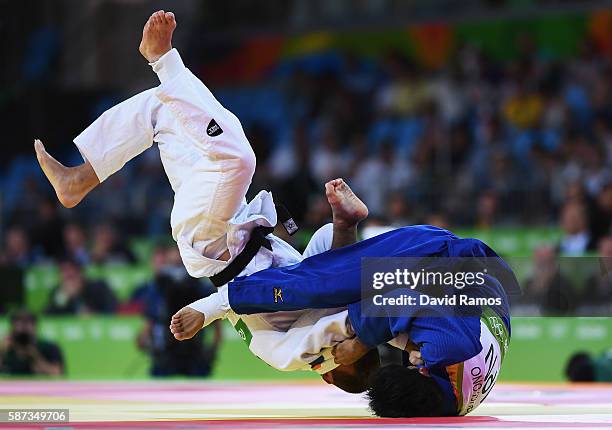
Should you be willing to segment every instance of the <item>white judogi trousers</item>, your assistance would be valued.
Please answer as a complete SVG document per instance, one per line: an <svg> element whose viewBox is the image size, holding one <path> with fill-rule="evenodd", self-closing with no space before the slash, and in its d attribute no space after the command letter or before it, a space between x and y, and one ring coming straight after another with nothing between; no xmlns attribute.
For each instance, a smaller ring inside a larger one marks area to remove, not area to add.
<svg viewBox="0 0 612 430"><path fill-rule="evenodd" d="M175 200L171 216L172 237L176 240L184 264L189 274L195 277L209 277L223 270L231 260L243 250L255 226L275 226L277 219L273 200L270 192L262 191L248 205L245 196L255 170L255 156L237 118L217 101L207 87L185 67L178 53L174 48L152 65L161 82L160 86L140 93L106 111L74 140L83 157L90 162L101 183L131 160L157 142L164 168L175 194ZM323 361L313 369L322 373L335 367L329 348L350 336L345 309L313 310L242 316L237 316L228 308L223 289L210 298L226 308L224 314L243 336L247 330L249 347L258 357L279 370L310 369L313 360ZM246 275L268 268L294 264L303 258L292 246L270 234L273 251L262 248L241 274ZM328 225L315 235L307 250L308 254L323 252L331 247L332 228ZM229 261L217 260L228 249L231 257Z"/></svg>

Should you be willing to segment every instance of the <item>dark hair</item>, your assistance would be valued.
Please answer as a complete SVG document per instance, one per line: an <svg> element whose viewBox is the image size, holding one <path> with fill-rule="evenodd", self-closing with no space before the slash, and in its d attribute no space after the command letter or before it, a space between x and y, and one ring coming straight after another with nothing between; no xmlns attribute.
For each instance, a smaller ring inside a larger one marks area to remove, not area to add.
<svg viewBox="0 0 612 430"><path fill-rule="evenodd" d="M423 375L416 369L395 364L380 368L371 378L371 385L367 393L370 408L373 413L380 417L402 418L439 416L443 415L443 398L441 389L433 379Z"/></svg>
<svg viewBox="0 0 612 430"><path fill-rule="evenodd" d="M591 382L595 381L595 369L591 358L589 354L585 352L578 352L571 356L565 368L565 374L568 379L573 382Z"/></svg>
<svg viewBox="0 0 612 430"><path fill-rule="evenodd" d="M67 254L64 254L59 257L57 262L59 266L68 265L66 266L71 266L77 269L81 270L83 267L81 263L75 258Z"/></svg>
<svg viewBox="0 0 612 430"><path fill-rule="evenodd" d="M37 318L35 314L26 309L17 309L11 313L10 319L11 323L15 323L17 321L21 321L26 320L36 324L37 320Z"/></svg>
<svg viewBox="0 0 612 430"><path fill-rule="evenodd" d="M342 372L342 367L332 370L333 374L333 384L339 388L346 392L355 394L364 392L368 389L370 377L372 373L379 369L380 361L378 350L374 348L356 362L352 364L353 370L352 372Z"/></svg>

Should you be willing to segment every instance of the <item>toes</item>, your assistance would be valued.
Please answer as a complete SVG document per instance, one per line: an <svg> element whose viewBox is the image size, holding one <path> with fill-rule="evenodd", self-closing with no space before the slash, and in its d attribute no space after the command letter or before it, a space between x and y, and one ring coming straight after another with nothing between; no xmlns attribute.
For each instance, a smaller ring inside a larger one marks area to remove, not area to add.
<svg viewBox="0 0 612 430"><path fill-rule="evenodd" d="M166 12L165 15L166 19L168 23L173 24L175 21L175 17L173 13L171 12Z"/></svg>
<svg viewBox="0 0 612 430"><path fill-rule="evenodd" d="M34 141L34 145L35 149L37 152L42 151L44 150L44 146L40 140L39 139L35 139Z"/></svg>

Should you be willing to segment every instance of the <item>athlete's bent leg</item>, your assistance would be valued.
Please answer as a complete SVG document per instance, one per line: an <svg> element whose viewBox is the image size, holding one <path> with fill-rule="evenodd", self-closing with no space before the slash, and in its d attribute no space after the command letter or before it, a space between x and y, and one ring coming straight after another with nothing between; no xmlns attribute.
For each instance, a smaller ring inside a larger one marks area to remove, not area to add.
<svg viewBox="0 0 612 430"><path fill-rule="evenodd" d="M111 175L122 168L125 163L138 155L151 146L153 142L153 133L154 111L160 104L156 98L153 90L149 90L125 101L105 112L89 127L74 140L86 161L81 165L74 167L66 167L48 154L40 140L35 141L36 156L43 171L53 187L60 202L66 207L70 208L75 206L92 190ZM140 50L149 61L154 61L171 49L171 36L176 25L173 14L160 11L152 15L145 25Z"/></svg>

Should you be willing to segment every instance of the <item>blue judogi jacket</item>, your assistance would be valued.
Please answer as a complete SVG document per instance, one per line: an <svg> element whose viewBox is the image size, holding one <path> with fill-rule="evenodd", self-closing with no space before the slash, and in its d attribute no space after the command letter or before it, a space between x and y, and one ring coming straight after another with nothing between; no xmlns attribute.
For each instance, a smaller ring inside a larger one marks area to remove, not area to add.
<svg viewBox="0 0 612 430"><path fill-rule="evenodd" d="M386 312L368 312L374 305L370 300L362 302L361 277L361 263L363 257L450 257L436 259L436 265L455 264L453 257L478 259L486 258L489 271L484 285L475 292L466 288L461 293L502 298L501 305L491 307L510 332L509 306L506 292L519 293L518 284L509 266L483 242L475 239L462 239L447 230L427 225L416 225L402 228L347 246L310 257L295 265L266 269L248 276L235 278L228 286L230 307L238 314L245 314L317 308L330 308L348 306L349 317L355 333L363 343L372 347L386 342L403 333L407 333L411 341L419 345L422 356L430 373L441 387L447 400L448 415L456 414L456 403L446 370L447 366L467 360L480 352L480 314L468 313L461 315L462 308L438 306L412 306L404 308L399 316ZM407 294L417 298L423 293L418 290L398 289L388 294ZM458 291L451 287L448 294L454 294Z"/></svg>

